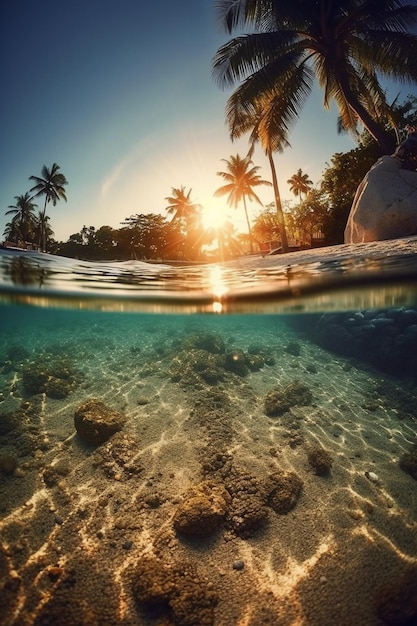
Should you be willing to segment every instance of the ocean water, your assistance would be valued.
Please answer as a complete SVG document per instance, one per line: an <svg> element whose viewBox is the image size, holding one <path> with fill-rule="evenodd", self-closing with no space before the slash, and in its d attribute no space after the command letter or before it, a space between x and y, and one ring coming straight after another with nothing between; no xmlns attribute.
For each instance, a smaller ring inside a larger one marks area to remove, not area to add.
<svg viewBox="0 0 417 626"><path fill-rule="evenodd" d="M417 624L417 237L357 246L346 246L209 265L174 266L136 262L89 263L40 254L0 251L0 625L248 626Z"/></svg>

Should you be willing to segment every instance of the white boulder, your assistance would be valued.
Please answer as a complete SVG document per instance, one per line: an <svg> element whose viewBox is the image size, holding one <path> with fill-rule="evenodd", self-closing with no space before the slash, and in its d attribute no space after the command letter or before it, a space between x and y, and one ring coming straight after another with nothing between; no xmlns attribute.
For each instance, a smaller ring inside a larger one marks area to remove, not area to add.
<svg viewBox="0 0 417 626"><path fill-rule="evenodd" d="M384 156L377 161L366 175L357 189L348 220L344 236L345 243L359 243L398 238L417 234L417 172L401 169L401 161L393 156Z"/></svg>

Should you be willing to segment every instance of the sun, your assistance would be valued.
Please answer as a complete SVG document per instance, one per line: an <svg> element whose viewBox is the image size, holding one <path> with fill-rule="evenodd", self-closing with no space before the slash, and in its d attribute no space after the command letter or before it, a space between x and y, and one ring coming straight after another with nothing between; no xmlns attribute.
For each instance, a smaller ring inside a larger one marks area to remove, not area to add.
<svg viewBox="0 0 417 626"><path fill-rule="evenodd" d="M227 213L227 206L224 200L222 200L215 198L211 198L206 201L202 207L201 217L204 230L222 230L230 219Z"/></svg>

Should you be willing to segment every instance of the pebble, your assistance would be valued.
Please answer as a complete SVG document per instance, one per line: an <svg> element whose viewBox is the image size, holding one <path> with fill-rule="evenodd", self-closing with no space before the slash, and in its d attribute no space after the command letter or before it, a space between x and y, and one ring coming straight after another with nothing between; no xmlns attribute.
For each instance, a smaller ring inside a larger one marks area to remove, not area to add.
<svg viewBox="0 0 417 626"><path fill-rule="evenodd" d="M122 544L122 548L126 550L130 550L131 549L133 545L133 541L129 540L127 540Z"/></svg>
<svg viewBox="0 0 417 626"><path fill-rule="evenodd" d="M365 475L370 481L375 483L379 482L379 478L378 475L373 472L366 471L365 474Z"/></svg>
<svg viewBox="0 0 417 626"><path fill-rule="evenodd" d="M237 560L233 562L232 567L234 569L238 571L240 571L244 569L244 562L241 560Z"/></svg>

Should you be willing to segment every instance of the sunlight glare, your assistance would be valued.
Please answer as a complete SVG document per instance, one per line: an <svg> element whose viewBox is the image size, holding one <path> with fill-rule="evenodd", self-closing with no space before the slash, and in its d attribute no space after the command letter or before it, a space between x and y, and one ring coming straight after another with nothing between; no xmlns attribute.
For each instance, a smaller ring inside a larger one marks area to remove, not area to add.
<svg viewBox="0 0 417 626"><path fill-rule="evenodd" d="M213 295L215 300L212 305L213 311L215 313L222 313L222 297L228 292L227 287L223 279L223 274L222 270L219 266L215 265L210 268L210 274L209 278L211 285Z"/></svg>
<svg viewBox="0 0 417 626"><path fill-rule="evenodd" d="M218 229L222 229L229 218L227 214L227 206L225 200L213 197L203 203L202 216L201 214L203 228L207 230Z"/></svg>

